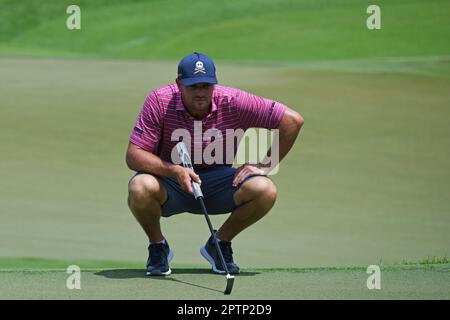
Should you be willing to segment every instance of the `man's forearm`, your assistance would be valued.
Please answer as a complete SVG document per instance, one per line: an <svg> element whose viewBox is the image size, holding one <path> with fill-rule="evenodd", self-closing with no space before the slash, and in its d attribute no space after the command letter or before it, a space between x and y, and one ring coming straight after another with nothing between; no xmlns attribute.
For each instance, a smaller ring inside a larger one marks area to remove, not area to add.
<svg viewBox="0 0 450 320"><path fill-rule="evenodd" d="M159 157L151 153L139 148L135 146L131 146L128 150L126 156L126 160L128 167L132 170L140 172L144 172L164 177L173 177L176 171L180 166L164 161Z"/></svg>
<svg viewBox="0 0 450 320"><path fill-rule="evenodd" d="M286 156L294 144L296 140L304 121L303 117L295 111L288 109L285 113L280 123L278 130L278 137L276 137L274 142L278 145L273 145L268 151L268 156L262 162L263 166L268 167L272 169ZM278 158L273 156L273 152L278 152ZM271 163L274 159L278 159L278 163Z"/></svg>

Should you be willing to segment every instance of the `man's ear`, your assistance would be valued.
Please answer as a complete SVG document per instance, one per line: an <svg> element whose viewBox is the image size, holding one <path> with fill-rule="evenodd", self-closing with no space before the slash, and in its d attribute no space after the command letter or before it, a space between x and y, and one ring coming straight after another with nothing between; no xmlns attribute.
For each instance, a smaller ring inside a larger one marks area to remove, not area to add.
<svg viewBox="0 0 450 320"><path fill-rule="evenodd" d="M179 89L181 84L178 78L176 78L176 83L178 87Z"/></svg>

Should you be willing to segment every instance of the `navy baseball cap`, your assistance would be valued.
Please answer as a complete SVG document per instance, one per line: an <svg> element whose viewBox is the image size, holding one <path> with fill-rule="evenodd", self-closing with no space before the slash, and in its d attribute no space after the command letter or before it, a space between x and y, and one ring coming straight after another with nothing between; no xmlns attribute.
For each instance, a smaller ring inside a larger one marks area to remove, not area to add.
<svg viewBox="0 0 450 320"><path fill-rule="evenodd" d="M205 54L194 52L181 60L178 66L178 78L184 86L189 86L198 83L206 83L217 84L216 71L214 63L209 57Z"/></svg>

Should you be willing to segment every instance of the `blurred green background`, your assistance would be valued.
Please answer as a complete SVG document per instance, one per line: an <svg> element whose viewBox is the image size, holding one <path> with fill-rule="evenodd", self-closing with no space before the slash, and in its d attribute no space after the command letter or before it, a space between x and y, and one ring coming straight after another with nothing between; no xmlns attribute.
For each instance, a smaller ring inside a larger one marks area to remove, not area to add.
<svg viewBox="0 0 450 320"><path fill-rule="evenodd" d="M174 80L179 59L193 51L206 52L216 61L219 82L283 102L304 115L306 123L295 146L274 177L279 189L278 202L268 216L243 233L234 241L235 259L242 267L289 267L346 266L415 261L429 257L446 258L450 252L450 46L450 1L376 1L381 8L381 30L368 30L366 8L372 1L279 0L275 1L76 1L81 9L81 30L66 30L66 8L72 1L22 1L0 0L0 255L2 263L11 267L8 259L30 257L71 261L108 260L144 265L146 258L146 238L126 206L127 183L132 174L125 165L124 157L130 131L147 93ZM206 266L197 249L208 237L208 229L203 217L184 214L162 221L165 233L175 253L174 263ZM212 219L217 227L226 217Z"/></svg>

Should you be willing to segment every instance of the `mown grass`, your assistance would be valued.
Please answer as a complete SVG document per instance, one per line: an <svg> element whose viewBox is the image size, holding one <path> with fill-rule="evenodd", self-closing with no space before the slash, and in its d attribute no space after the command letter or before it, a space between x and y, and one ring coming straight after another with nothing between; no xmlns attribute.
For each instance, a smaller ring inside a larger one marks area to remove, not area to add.
<svg viewBox="0 0 450 320"><path fill-rule="evenodd" d="M422 76L418 74L338 71L219 64L221 82L271 98L278 99L300 112L307 120L296 145L281 165L279 173L273 177L279 191L277 203L269 215L235 240L236 259L242 267L289 267L365 265L382 263L387 264L406 258L415 261L424 257L448 255L449 223L449 108L449 77ZM146 238L126 206L126 186L131 174L123 160L127 139L145 95L149 90L173 80L177 63L49 59L0 59L1 132L0 139L5 156L0 163L2 182L0 186L2 256L31 256L58 258L146 261ZM175 252L175 262L197 265L204 262L197 249L207 238L208 230L201 216L180 215L163 221L163 228ZM214 218L214 226L219 226L225 217Z"/></svg>
<svg viewBox="0 0 450 320"><path fill-rule="evenodd" d="M448 264L450 263L450 259L446 256L428 256L428 257L421 259L417 261L412 261L405 259L404 258L401 262L402 265L415 265L417 264L422 265L441 264Z"/></svg>
<svg viewBox="0 0 450 320"><path fill-rule="evenodd" d="M12 272L16 271L25 272L46 272L65 271L69 266L76 265L80 267L81 271L93 271L113 269L116 270L131 270L144 272L145 268L145 264L134 261L91 260L81 259L68 260L60 259L50 259L35 257L0 257L0 272ZM433 270L438 269L450 272L450 260L446 257L428 257L417 261L410 261L404 260L399 264L379 264L381 270L388 271L410 270L414 269L421 270ZM356 265L350 266L332 267L324 267L320 266L314 267L275 267L255 268L249 267L241 269L243 273L268 273L272 272L295 273L303 273L333 271L365 271L368 266ZM190 270L195 274L194 270L198 268L198 273L207 273L209 268L204 265L186 264L175 263L170 265L173 270Z"/></svg>
<svg viewBox="0 0 450 320"><path fill-rule="evenodd" d="M70 1L21 1L1 0L0 5L0 53L12 55L79 56L115 58L152 59L177 59L191 51L203 51L218 59L238 61L297 61L310 60L445 55L450 53L448 15L450 3L442 0L424 1L377 1L382 10L382 30L371 31L366 28L366 8L372 2L357 0L332 1L320 0L278 1L256 0L216 2L204 0L187 3L181 0L171 1L78 1L82 16L82 29L77 31L67 31L66 24L67 15L65 10Z"/></svg>
<svg viewBox="0 0 450 320"><path fill-rule="evenodd" d="M67 265L63 265L61 260L47 260L24 258L13 258L9 260L2 257L0 261L0 299L149 299L153 300L192 299L325 299L449 299L450 264L440 264L385 266L381 266L381 290L368 290L367 285L368 274L365 267L315 268L245 268L236 278L232 294L228 297L223 294L225 283L224 277L212 273L208 268L197 266L185 267L178 265L171 266L173 273L167 277L145 277L143 267L133 267L125 262L99 261L95 267L91 261L76 261L81 270L80 279L81 290L68 290L67 281L71 275L66 272L67 266L75 261L66 261ZM6 264L15 264L16 268L2 268ZM33 263L34 267L22 268L27 263Z"/></svg>
<svg viewBox="0 0 450 320"><path fill-rule="evenodd" d="M124 165L123 154L129 132L145 94L151 89L173 79L176 65L173 61L194 50L208 52L214 59L231 61L236 64L219 63L221 81L283 102L302 113L308 119L298 142L275 179L279 186L279 200L270 215L235 241L237 257L247 272L280 273L280 283L271 283L282 292L282 284L291 287L284 297L300 297L306 281L323 283L316 296L325 295L344 280L331 271L349 271L344 279L351 280L356 272L363 278L349 289L350 297L362 286L364 291L365 263L377 263L389 269L395 259L409 258L395 270L414 270L408 281L423 280L413 297L424 297L421 292L430 289L424 270L448 270L448 258L434 255L448 252L449 129L449 46L448 1L379 1L382 11L382 31L368 31L365 27L367 1L257 1L197 2L188 4L180 1L106 1L77 1L82 9L82 31L65 30L67 1L0 1L0 55L93 57L97 59L0 59L1 133L2 150L6 155L0 163L3 182L0 186L1 215L5 222L1 224L2 255L32 255L57 258L62 260L44 260L37 258L0 259L0 268L24 270L57 268L63 271L70 264L79 264L83 269L112 268L142 270L146 256L144 236L126 208L126 184L130 174ZM200 263L197 247L209 233L202 220L182 216L164 226L177 253L174 268L197 268ZM441 292L429 292L429 297L449 297L440 274L433 278ZM168 62L100 61L105 58L172 60ZM401 277L394 281L398 292L408 290ZM319 276L293 281L299 273L310 274L318 272ZM249 67L246 62L269 62L266 66ZM64 285L65 274L60 271L59 279L53 281ZM22 297L27 288L16 290L14 297ZM111 283L99 282L107 292ZM130 283L126 292L133 292L135 283ZM181 289L173 283L173 293ZM326 268L303 268L312 265Z"/></svg>

